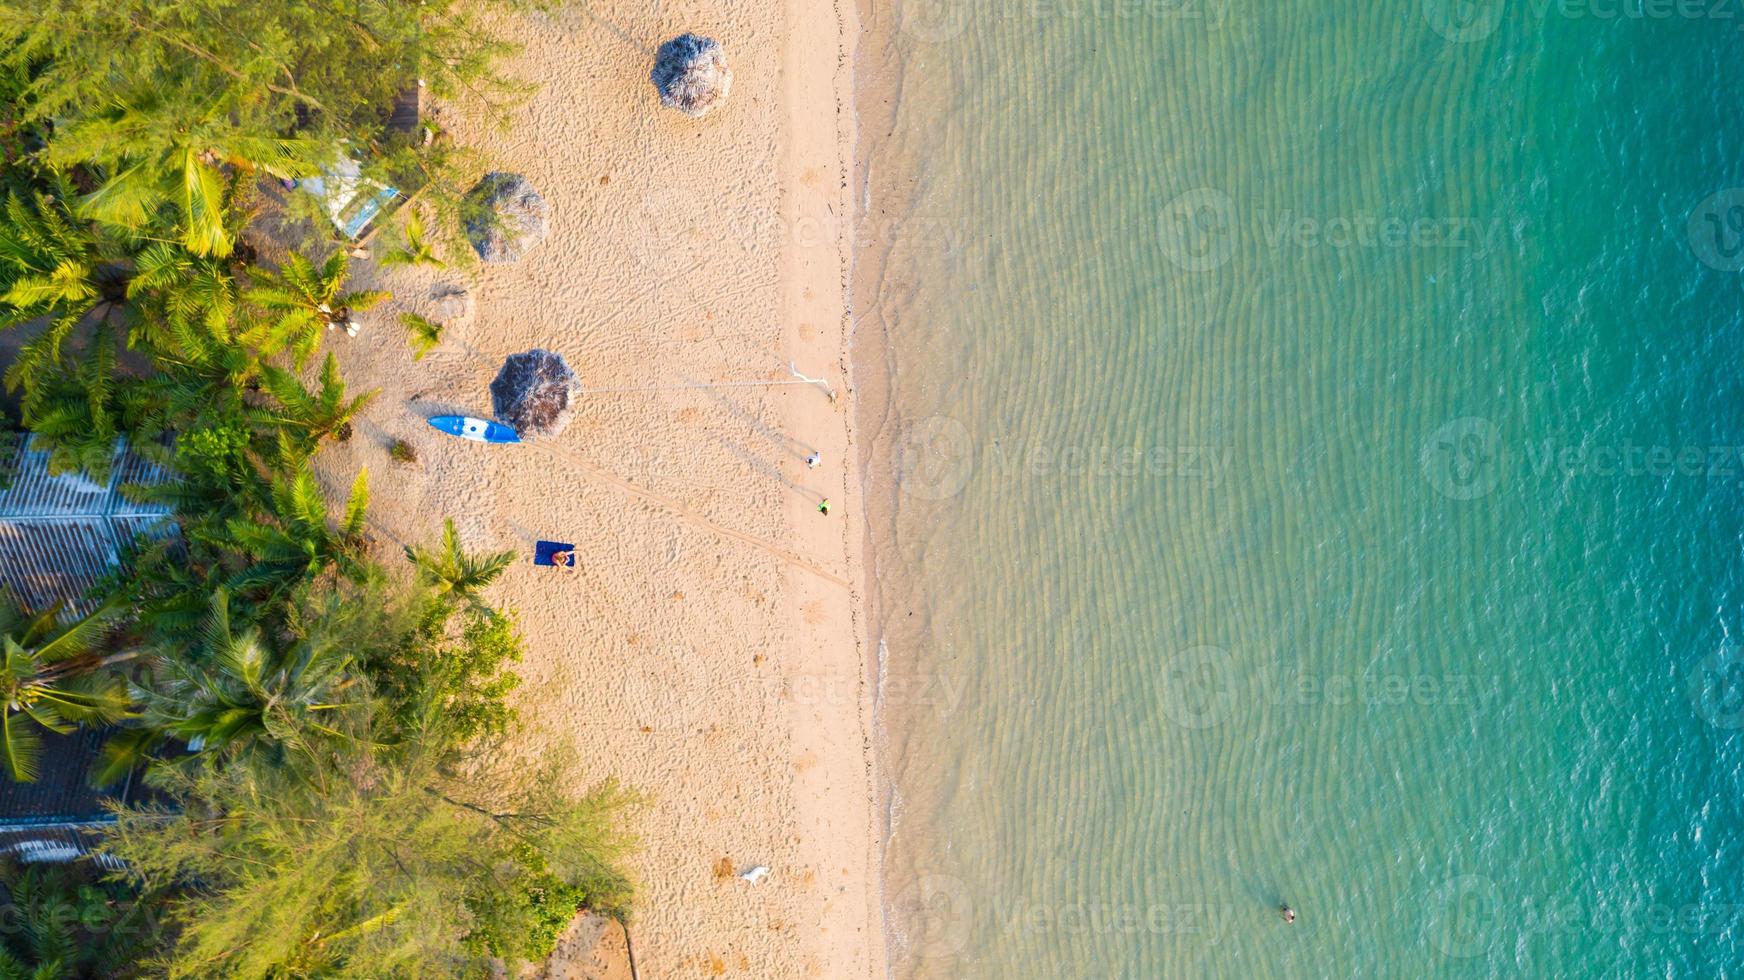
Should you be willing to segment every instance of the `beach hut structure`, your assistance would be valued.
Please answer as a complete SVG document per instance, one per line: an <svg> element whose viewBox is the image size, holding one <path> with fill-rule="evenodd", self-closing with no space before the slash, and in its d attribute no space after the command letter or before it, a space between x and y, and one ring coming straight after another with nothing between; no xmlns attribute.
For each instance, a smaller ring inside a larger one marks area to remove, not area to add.
<svg viewBox="0 0 1744 980"><path fill-rule="evenodd" d="M34 437L0 457L0 544L0 585L26 605L40 610L60 601L80 615L96 606L86 592L117 565L122 548L138 534L153 536L168 532L170 510L166 505L133 501L121 493L122 486L162 484L170 477L167 471L118 443L107 476L97 480L84 473L51 473L48 453L34 447Z"/></svg>
<svg viewBox="0 0 1744 980"><path fill-rule="evenodd" d="M561 355L542 349L535 349L508 357L499 373L490 385L494 413L498 420L514 428L523 438L531 435L554 436L562 432L571 419L573 401L580 390L575 375Z"/></svg>
<svg viewBox="0 0 1744 980"><path fill-rule="evenodd" d="M487 173L467 195L463 223L464 235L482 260L488 263L502 263L516 261L547 234L547 205L544 199L522 175L504 172Z"/></svg>
<svg viewBox="0 0 1744 980"><path fill-rule="evenodd" d="M125 545L137 536L173 535L169 507L127 499L121 487L161 484L171 477L167 471L118 443L107 475L96 479L87 473L51 473L48 454L27 442L0 453L0 588L31 609L45 609L61 602L72 616L89 612L96 604L88 590L118 565ZM136 801L142 789L131 774L112 786L96 788L89 785L108 733L90 727L67 734L44 733L38 781L19 785L0 775L0 854L28 863L70 861L88 852L97 829L115 822L105 803Z"/></svg>
<svg viewBox="0 0 1744 980"><path fill-rule="evenodd" d="M0 774L0 851L0 855L25 863L62 863L87 855L99 840L100 833L117 820L107 805L138 803L153 798L132 772L109 786L94 787L90 784L102 761L102 747L113 733L97 728L82 728L67 734L43 733L39 762L42 775L33 783L15 783Z"/></svg>
<svg viewBox="0 0 1744 980"><path fill-rule="evenodd" d="M722 48L716 40L688 33L667 40L658 50L651 77L663 104L691 116L700 117L725 100L730 90L732 74L726 62Z"/></svg>

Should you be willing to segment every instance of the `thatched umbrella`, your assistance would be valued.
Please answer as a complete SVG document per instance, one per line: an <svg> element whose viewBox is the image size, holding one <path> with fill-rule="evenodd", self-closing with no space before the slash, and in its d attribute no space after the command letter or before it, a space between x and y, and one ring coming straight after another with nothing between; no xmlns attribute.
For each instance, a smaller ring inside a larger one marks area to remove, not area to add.
<svg viewBox="0 0 1744 980"><path fill-rule="evenodd" d="M498 263L514 261L547 234L547 205L542 196L518 173L493 172L486 175L467 195L464 213L463 229L469 242L484 262Z"/></svg>
<svg viewBox="0 0 1744 980"><path fill-rule="evenodd" d="M574 374L561 355L540 348L507 357L501 370L490 386L494 414L501 421L511 426L523 437L534 435L554 436L560 433L570 421L572 399L580 391Z"/></svg>
<svg viewBox="0 0 1744 980"><path fill-rule="evenodd" d="M650 78L660 93L663 104L692 116L703 116L718 103L725 100L730 88L732 74L725 61L721 46L713 39L687 33L666 41L659 49Z"/></svg>

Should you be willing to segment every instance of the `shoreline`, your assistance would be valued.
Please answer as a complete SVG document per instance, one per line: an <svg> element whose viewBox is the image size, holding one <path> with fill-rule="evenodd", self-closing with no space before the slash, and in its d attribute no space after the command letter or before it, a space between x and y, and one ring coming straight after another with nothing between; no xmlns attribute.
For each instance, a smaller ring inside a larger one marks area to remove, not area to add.
<svg viewBox="0 0 1744 980"><path fill-rule="evenodd" d="M836 44L833 51L813 37L822 0L788 0L788 80L791 111L789 189L785 226L790 229L787 252L802 270L786 277L789 297L789 350L806 350L806 313L829 314L837 326L822 337L842 382L840 397L842 439L837 451L845 512L839 540L852 584L847 598L852 649L837 650L827 669L846 672L855 689L853 726L856 745L836 745L837 763L810 770L816 775L799 794L802 810L819 830L812 838L830 851L830 819L845 804L860 816L853 846L867 869L860 886L860 908L846 912L862 924L864 941L859 952L832 959L817 976L888 976L883 900L882 854L884 834L877 803L880 784L876 706L877 636L874 578L867 562L872 538L867 486L869 469L861 440L859 386L864 379L854 349L854 176L859 164L858 65L860 30L859 0L830 0ZM835 227L827 258L804 246L803 227ZM813 182L815 160L829 158L836 180ZM819 750L848 733L815 728ZM829 785L858 767L849 793ZM811 81L826 70L835 81L828 91ZM796 430L807 423L802 411L789 414ZM827 303L817 303L827 283L832 297ZM814 124L827 112L833 125ZM819 925L828 932L828 915Z"/></svg>
<svg viewBox="0 0 1744 980"><path fill-rule="evenodd" d="M442 515L452 515L467 549L528 551L537 537L577 542L581 566L571 575L516 562L491 591L492 600L516 611L526 645L515 702L526 725L517 757L571 757L578 787L610 776L650 798L633 822L643 844L630 863L639 890L629 931L640 976L886 977L874 716L875 644L868 590L865 456L856 401L861 372L851 355L852 224L855 159L856 0L794 0L767 10L714 5L684 15L612 1L505 17L499 33L524 46L503 68L538 87L497 129L459 107L440 111L454 138L479 150L485 169L522 173L549 203L551 233L516 263L434 271L355 264L357 287L393 290L357 339L336 348L355 388L381 391L357 421L358 438L333 450L321 467L328 483L368 465L375 489L371 528L385 547L427 540ZM447 439L421 423L437 411L488 409L487 385L506 355L536 346L564 353L584 386L574 421L563 434L503 452ZM647 76L655 45L686 30L720 39L735 76L730 99L700 120L661 108ZM400 312L432 313L430 292L444 282L466 283L474 312L449 323L441 345L416 363L395 324ZM589 951L563 947L546 975L590 977ZM389 463L384 446L404 438L420 456L413 467ZM791 383L789 364L837 392ZM736 877L755 865L772 869L759 885Z"/></svg>
<svg viewBox="0 0 1744 980"><path fill-rule="evenodd" d="M907 891L890 894L890 849L900 824L901 798L891 763L901 757L900 719L888 713L901 707L884 703L889 667L885 630L897 624L886 604L892 597L883 576L900 570L881 568L880 559L900 558L896 546L900 441L904 423L893 400L897 369L885 309L886 287L892 284L892 261L897 243L894 236L859 234L861 227L891 230L890 205L912 206L915 179L894 136L905 68L896 43L901 32L894 6L870 0L854 0L860 28L854 67L854 106L857 130L852 179L854 243L849 285L851 325L849 341L856 372L855 415L862 438L858 460L867 516L863 546L868 631L876 689L873 699L874 813L879 851L879 921L886 975L893 976L907 944L897 906L911 904Z"/></svg>

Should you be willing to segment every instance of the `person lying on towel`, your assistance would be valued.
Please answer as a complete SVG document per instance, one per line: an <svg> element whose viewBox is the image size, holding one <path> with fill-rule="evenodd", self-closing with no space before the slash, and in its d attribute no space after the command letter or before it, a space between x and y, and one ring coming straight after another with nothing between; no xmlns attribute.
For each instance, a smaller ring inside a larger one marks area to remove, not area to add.
<svg viewBox="0 0 1744 980"><path fill-rule="evenodd" d="M536 542L534 561L535 565L575 568L574 544L540 540Z"/></svg>

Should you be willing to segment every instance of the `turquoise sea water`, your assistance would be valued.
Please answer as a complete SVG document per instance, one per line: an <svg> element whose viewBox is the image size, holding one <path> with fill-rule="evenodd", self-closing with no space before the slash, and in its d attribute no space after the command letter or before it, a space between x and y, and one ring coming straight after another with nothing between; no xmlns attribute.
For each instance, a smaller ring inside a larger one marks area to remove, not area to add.
<svg viewBox="0 0 1744 980"><path fill-rule="evenodd" d="M907 977L1726 975L1744 961L1744 685L1740 561L1744 356L1744 167L1744 9L1734 4L1587 4L1049 0L1045 3L914 5L894 41L894 123L868 135L880 210L864 236L885 259L882 285L861 310L887 337L891 403L875 419L876 564L887 647L881 717L893 829L886 867L895 975Z"/></svg>

